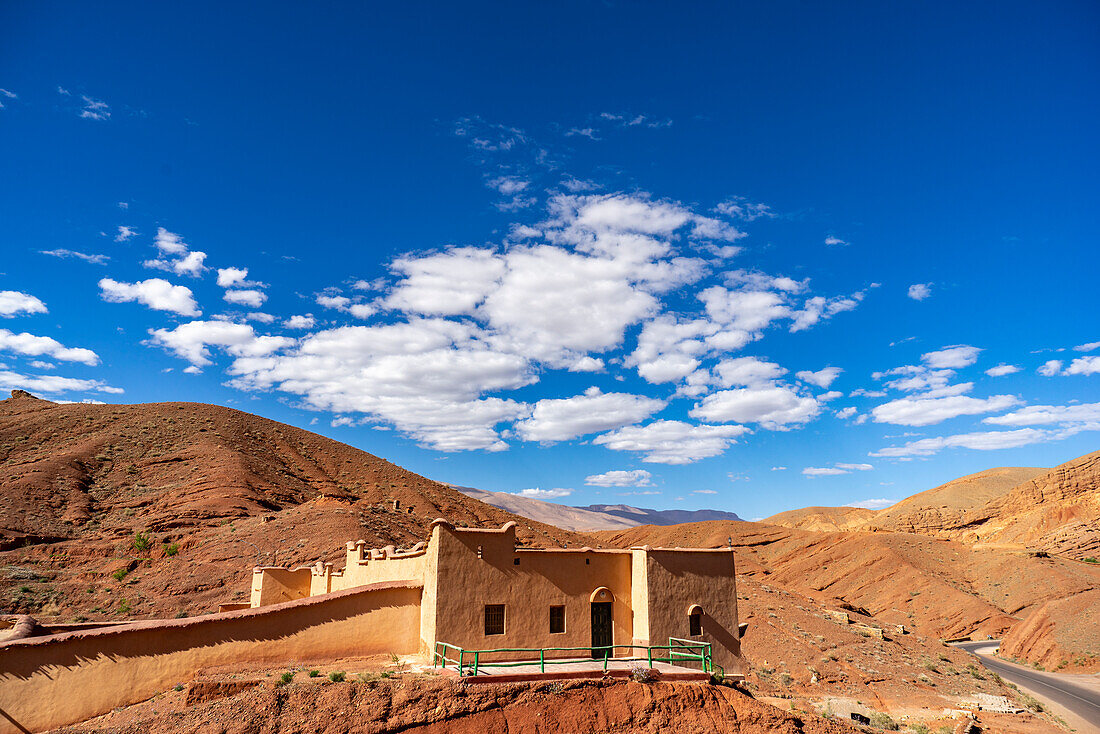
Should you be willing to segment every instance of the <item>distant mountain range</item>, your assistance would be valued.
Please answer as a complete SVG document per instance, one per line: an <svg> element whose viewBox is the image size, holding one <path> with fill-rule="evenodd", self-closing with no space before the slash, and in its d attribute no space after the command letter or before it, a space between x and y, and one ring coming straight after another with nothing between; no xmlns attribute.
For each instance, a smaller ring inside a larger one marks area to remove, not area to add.
<svg viewBox="0 0 1100 734"><path fill-rule="evenodd" d="M715 510L659 510L635 507L621 504L611 505L601 504L577 507L527 498L508 493L483 490L466 487L454 487L459 492L490 505L524 517L574 532L602 530L618 530L644 525L666 526L683 523L715 520L738 521L743 519L734 513Z"/></svg>

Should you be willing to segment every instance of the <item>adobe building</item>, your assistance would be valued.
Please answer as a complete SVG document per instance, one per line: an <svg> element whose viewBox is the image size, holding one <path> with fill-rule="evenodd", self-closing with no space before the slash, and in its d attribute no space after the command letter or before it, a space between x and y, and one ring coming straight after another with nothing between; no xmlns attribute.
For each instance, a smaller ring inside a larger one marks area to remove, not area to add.
<svg viewBox="0 0 1100 734"><path fill-rule="evenodd" d="M733 549L534 549L517 547L514 522L497 529L456 528L442 519L433 522L428 540L402 553L391 547L368 551L362 542L348 544L346 568L339 572L327 563L305 568L255 568L250 605L226 605L217 613L184 618L74 625L35 630L31 623L0 629L0 734L52 730L149 698L191 679L200 670L230 666L275 666L380 654L419 655L429 664L439 642L470 650L509 648L581 648L544 652L545 659L593 657L607 662L607 655L647 660L646 648L671 645L669 638L711 643L711 661L728 675L742 673ZM480 654L481 662L540 659L541 653ZM546 669L551 676L572 665ZM619 673L636 664L622 660Z"/></svg>
<svg viewBox="0 0 1100 734"><path fill-rule="evenodd" d="M443 519L432 523L430 539L403 553L392 547L368 550L363 541L348 543L345 568L337 572L330 563L295 569L254 568L250 603L253 608L342 591L381 582L404 582L421 585L419 651L429 656L441 641L468 650L507 648L591 648L593 657L607 654L606 646L612 646L612 657L630 657L638 653L624 646L667 645L670 637L711 644L713 662L729 674L741 673L735 568L733 549L671 549L640 547L628 549L541 549L517 547L514 521L498 529L457 528ZM523 654L497 655L497 659L523 659ZM556 653L558 657L577 657L576 651Z"/></svg>

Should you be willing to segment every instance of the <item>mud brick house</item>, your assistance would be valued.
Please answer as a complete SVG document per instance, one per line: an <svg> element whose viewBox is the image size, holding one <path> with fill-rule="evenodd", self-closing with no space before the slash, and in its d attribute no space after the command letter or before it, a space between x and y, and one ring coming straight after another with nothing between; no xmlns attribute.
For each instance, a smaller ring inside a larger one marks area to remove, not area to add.
<svg viewBox="0 0 1100 734"><path fill-rule="evenodd" d="M377 654L418 655L429 662L441 642L469 651L505 648L574 648L539 652L548 659L577 657L577 648L597 659L638 658L637 648L672 644L671 638L710 643L711 660L728 674L741 672L733 549L538 549L517 547L514 522L497 529L456 528L443 519L433 522L428 541L403 552L391 547L369 551L362 542L348 544L344 570L326 564L294 569L269 567L253 569L250 605L225 605L221 612L194 617L85 625L61 632L35 632L29 624L0 631L0 695L0 734L51 730L151 697L193 677L200 670L222 666L277 665ZM529 659L529 652L491 653L482 661Z"/></svg>
<svg viewBox="0 0 1100 734"><path fill-rule="evenodd" d="M444 520L434 521L429 540L401 553L393 547L367 550L364 542L348 543L344 570L334 570L330 563L295 569L255 568L250 604L254 608L386 582L402 582L419 586L419 651L428 655L440 641L466 649L519 648L591 648L593 656L608 655L607 646L614 645L611 655L627 657L632 652L619 646L664 645L670 637L710 643L714 662L730 673L740 672L740 649L733 549L670 549L642 547L628 549L540 549L517 547L514 522L497 529L456 528Z"/></svg>

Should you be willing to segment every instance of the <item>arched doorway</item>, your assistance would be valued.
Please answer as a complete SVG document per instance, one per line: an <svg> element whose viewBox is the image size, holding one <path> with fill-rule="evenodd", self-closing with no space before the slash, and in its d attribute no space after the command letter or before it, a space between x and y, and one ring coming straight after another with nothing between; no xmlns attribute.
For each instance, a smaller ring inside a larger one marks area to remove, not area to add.
<svg viewBox="0 0 1100 734"><path fill-rule="evenodd" d="M605 587L601 587L592 592L590 599L591 607L591 654L594 659L601 659L613 656L613 611L614 597L611 591Z"/></svg>

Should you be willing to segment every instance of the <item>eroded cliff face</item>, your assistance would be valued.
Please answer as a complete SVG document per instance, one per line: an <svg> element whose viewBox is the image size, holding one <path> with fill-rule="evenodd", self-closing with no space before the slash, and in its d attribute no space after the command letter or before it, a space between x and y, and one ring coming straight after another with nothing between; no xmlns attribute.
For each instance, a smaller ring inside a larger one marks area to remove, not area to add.
<svg viewBox="0 0 1100 734"><path fill-rule="evenodd" d="M878 512L848 508L813 507L781 513L767 519L766 523L819 532L868 530L919 534L976 544L1021 550L1042 551L1078 559L1100 555L1100 452L1095 452L1050 469L1031 467L1003 467L972 474L910 497Z"/></svg>
<svg viewBox="0 0 1100 734"><path fill-rule="evenodd" d="M1080 559L1094 555L1100 550L1100 452L1095 452L1056 467L1048 472L1018 485L1009 492L968 513L962 526L951 528L962 540L1048 551Z"/></svg>
<svg viewBox="0 0 1100 734"><path fill-rule="evenodd" d="M1041 666L1048 670L1059 670L1065 672L1087 672L1100 671L1100 588L1078 595L1045 603L1016 625L1002 640L1000 651L1002 656Z"/></svg>
<svg viewBox="0 0 1100 734"><path fill-rule="evenodd" d="M106 732L121 734L155 731L164 734L200 733L337 732L344 734L382 734L392 732L414 732L426 734L490 734L516 732L531 734L576 734L624 732L635 734L736 732L740 734L852 734L852 727L806 713L785 711L758 701L732 687L705 684L590 681L554 681L538 684L464 685L451 679L407 678L319 685L298 681L282 687L267 682L226 698L207 702L197 695L190 707L179 693L180 705L139 707L59 732Z"/></svg>

